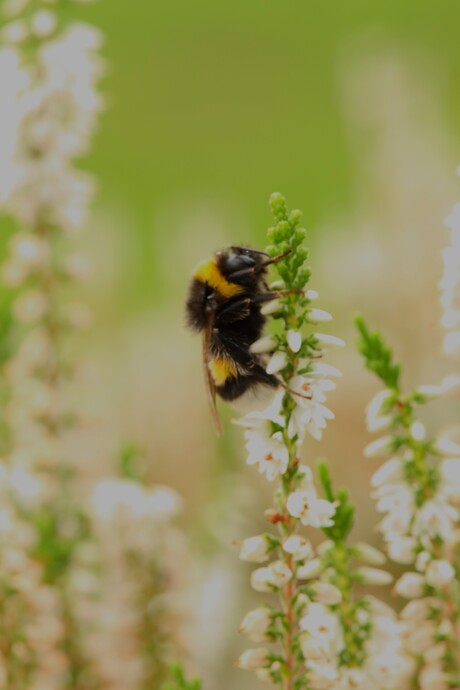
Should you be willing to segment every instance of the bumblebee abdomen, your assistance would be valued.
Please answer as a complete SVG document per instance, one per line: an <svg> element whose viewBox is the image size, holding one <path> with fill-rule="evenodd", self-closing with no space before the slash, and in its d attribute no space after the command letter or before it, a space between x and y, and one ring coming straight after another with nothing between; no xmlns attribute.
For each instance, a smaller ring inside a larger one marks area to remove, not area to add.
<svg viewBox="0 0 460 690"><path fill-rule="evenodd" d="M193 278L190 284L186 305L186 318L187 324L192 330L199 331L203 330L205 327L207 322L206 305L206 285L195 278Z"/></svg>
<svg viewBox="0 0 460 690"><path fill-rule="evenodd" d="M217 357L209 360L208 365L212 377L217 387L224 385L229 379L235 379L238 375L237 366L232 360L228 358Z"/></svg>

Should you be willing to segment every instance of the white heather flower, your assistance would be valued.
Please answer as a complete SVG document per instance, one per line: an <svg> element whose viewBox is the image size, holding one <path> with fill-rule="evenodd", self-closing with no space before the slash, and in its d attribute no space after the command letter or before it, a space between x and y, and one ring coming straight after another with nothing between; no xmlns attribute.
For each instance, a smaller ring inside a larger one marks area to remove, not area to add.
<svg viewBox="0 0 460 690"><path fill-rule="evenodd" d="M256 591L269 592L284 585L292 579L292 572L283 561L278 560L265 567L254 570L251 576L251 585Z"/></svg>
<svg viewBox="0 0 460 690"><path fill-rule="evenodd" d="M337 686L337 690L371 690L368 676L365 671L359 668L348 668L344 667L341 671L339 682Z"/></svg>
<svg viewBox="0 0 460 690"><path fill-rule="evenodd" d="M370 458L382 456L387 454L391 450L393 442L393 438L390 436L383 436L370 443L365 447L363 452L365 457Z"/></svg>
<svg viewBox="0 0 460 690"><path fill-rule="evenodd" d="M15 20L17 21L10 22L4 26L0 33L2 40L7 44L18 44L25 40L29 33L27 25L23 20Z"/></svg>
<svg viewBox="0 0 460 690"><path fill-rule="evenodd" d="M408 602L402 610L399 616L404 620L410 621L414 623L417 623L428 618L430 611L433 607L436 609L436 600L428 597L423 599L415 599Z"/></svg>
<svg viewBox="0 0 460 690"><path fill-rule="evenodd" d="M246 427L249 431L267 426L267 421L275 423L280 426L284 426L285 422L284 418L281 414L281 408L284 395L284 391L281 390L275 394L266 408L261 411L251 411L243 417L234 421L235 424Z"/></svg>
<svg viewBox="0 0 460 690"><path fill-rule="evenodd" d="M384 484L393 484L398 483L403 479L402 464L399 458L391 458L381 465L377 471L373 475L371 479L371 485L374 487L378 487Z"/></svg>
<svg viewBox="0 0 460 690"><path fill-rule="evenodd" d="M460 500L460 458L456 458L447 458L441 461L440 472L441 470L442 487L442 491L444 495L456 503Z"/></svg>
<svg viewBox="0 0 460 690"><path fill-rule="evenodd" d="M416 536L428 535L430 538L439 537L448 542L452 542L455 538L456 529L459 518L459 514L457 510L448 504L443 497L438 494L432 499L426 501L420 509L416 512L412 532Z"/></svg>
<svg viewBox="0 0 460 690"><path fill-rule="evenodd" d="M267 630L271 624L271 609L266 606L263 606L249 612L242 621L239 631L246 634L250 640L256 643L266 642L270 639L267 636Z"/></svg>
<svg viewBox="0 0 460 690"><path fill-rule="evenodd" d="M444 393L442 385L425 384L427 385L421 385L417 387L416 392L421 395L429 399L438 397Z"/></svg>
<svg viewBox="0 0 460 690"><path fill-rule="evenodd" d="M320 362L315 362L312 366L311 370L310 375L314 375L322 377L335 377L339 378L343 375L341 371L335 367L326 363Z"/></svg>
<svg viewBox="0 0 460 690"><path fill-rule="evenodd" d="M447 673L444 671L441 664L432 664L425 666L421 671L418 680L419 680L420 690L448 690L450 686Z"/></svg>
<svg viewBox="0 0 460 690"><path fill-rule="evenodd" d="M312 308L308 313L308 317L309 321L313 323L328 322L332 320L332 316L329 312L316 308Z"/></svg>
<svg viewBox="0 0 460 690"><path fill-rule="evenodd" d="M460 350L460 330L455 332L451 332L446 334L444 338L444 349L447 354L457 354Z"/></svg>
<svg viewBox="0 0 460 690"><path fill-rule="evenodd" d="M300 648L305 659L308 660L320 661L326 663L330 661L331 653L329 640L319 639L313 636L309 633L302 633L299 637Z"/></svg>
<svg viewBox="0 0 460 690"><path fill-rule="evenodd" d="M327 605L336 605L342 601L342 593L338 588L331 584L319 581L311 585L312 592L311 596L313 600L319 603Z"/></svg>
<svg viewBox="0 0 460 690"><path fill-rule="evenodd" d="M283 550L292 555L295 561L302 561L313 556L313 548L310 541L301 535L292 535L283 542L282 546Z"/></svg>
<svg viewBox="0 0 460 690"><path fill-rule="evenodd" d="M290 348L292 352L297 353L300 349L302 345L302 335L299 330L289 329L287 333L287 341Z"/></svg>
<svg viewBox="0 0 460 690"><path fill-rule="evenodd" d="M370 565L376 566L384 564L387 560L385 554L379 550L372 546L364 542L357 542L354 547L356 555L362 561Z"/></svg>
<svg viewBox="0 0 460 690"><path fill-rule="evenodd" d="M310 289L308 289L306 293L306 298L312 301L318 299L319 295L319 294L316 290Z"/></svg>
<svg viewBox="0 0 460 690"><path fill-rule="evenodd" d="M426 429L422 422L416 421L410 426L410 434L414 440L421 441L425 439L426 435Z"/></svg>
<svg viewBox="0 0 460 690"><path fill-rule="evenodd" d="M313 333L315 339L317 339L321 346L326 347L344 347L346 344L342 338L327 334L319 333Z"/></svg>
<svg viewBox="0 0 460 690"><path fill-rule="evenodd" d="M428 584L436 588L443 588L453 580L455 576L455 570L450 562L445 560L433 560L428 566L425 573L425 577Z"/></svg>
<svg viewBox="0 0 460 690"><path fill-rule="evenodd" d="M425 572L426 569L432 558L431 553L425 550L426 551L419 552L415 561L415 567L417 571L421 572Z"/></svg>
<svg viewBox="0 0 460 690"><path fill-rule="evenodd" d="M396 532L387 532L385 536L388 553L391 560L401 564L409 564L413 562L417 545L417 541L414 537L402 536Z"/></svg>
<svg viewBox="0 0 460 690"><path fill-rule="evenodd" d="M305 564L298 567L297 572L297 578L301 580L306 579L310 579L318 577L321 573L324 567L322 562L320 558L314 558Z"/></svg>
<svg viewBox="0 0 460 690"><path fill-rule="evenodd" d="M448 375L442 380L441 385L443 393L446 394L453 392L458 392L460 389L460 375L452 373Z"/></svg>
<svg viewBox="0 0 460 690"><path fill-rule="evenodd" d="M279 299L274 299L269 302L265 303L261 308L261 313L264 315L270 315L275 313L280 310L281 306L281 303Z"/></svg>
<svg viewBox="0 0 460 690"><path fill-rule="evenodd" d="M382 415L382 409L387 401L393 398L394 394L390 389L385 389L378 392L371 400L367 407L366 414L367 424L369 431L375 431L389 426L392 420L390 415Z"/></svg>
<svg viewBox="0 0 460 690"><path fill-rule="evenodd" d="M49 253L49 246L45 240L31 233L20 232L14 235L9 244L12 257L19 263L23 265L26 270L34 269L41 266L47 261Z"/></svg>
<svg viewBox="0 0 460 690"><path fill-rule="evenodd" d="M55 14L47 10L40 10L33 15L31 19L31 25L33 33L40 38L44 38L53 33L56 28L57 23Z"/></svg>
<svg viewBox="0 0 460 690"><path fill-rule="evenodd" d="M380 569L369 567L360 567L354 571L354 573L362 584L373 585L385 585L389 584L393 582L393 576L389 573Z"/></svg>
<svg viewBox="0 0 460 690"><path fill-rule="evenodd" d="M321 603L311 603L308 608L307 614L300 619L299 626L301 630L307 632L314 638L324 644L332 646L336 651L340 651L343 645L343 641L339 622L336 616L332 613Z"/></svg>
<svg viewBox="0 0 460 690"><path fill-rule="evenodd" d="M406 483L381 485L371 494L376 500L376 508L378 512L387 513L380 525L380 529L384 536L388 533L393 533L406 534L412 519L414 511L414 496L410 487Z"/></svg>
<svg viewBox="0 0 460 690"><path fill-rule="evenodd" d="M239 556L241 560L252 562L263 562L269 559L270 544L266 535L261 535L259 536L249 537L243 541Z"/></svg>
<svg viewBox="0 0 460 690"><path fill-rule="evenodd" d="M24 292L18 296L13 304L13 313L18 322L28 324L41 320L48 309L48 301L46 295L38 290L33 290L31 289L26 292Z"/></svg>
<svg viewBox="0 0 460 690"><path fill-rule="evenodd" d="M425 651L433 645L436 633L436 625L431 621L419 621L416 626L412 626L409 630L406 639L406 647L412 654L419 655L423 654Z"/></svg>
<svg viewBox="0 0 460 690"><path fill-rule="evenodd" d="M319 499L313 490L307 490L305 491L297 491L290 494L287 501L287 508L289 513L294 517L299 518L304 525L315 527L327 527L333 525L333 517L336 511L336 504L324 499Z"/></svg>
<svg viewBox="0 0 460 690"><path fill-rule="evenodd" d="M267 423L266 427L258 428L248 433L246 447L248 451L247 465L258 465L259 472L266 475L268 481L273 481L279 474L283 474L288 467L289 457L288 449L284 443L281 431L270 436L270 430Z"/></svg>
<svg viewBox="0 0 460 690"><path fill-rule="evenodd" d="M274 350L277 346L277 342L275 338L271 336L263 336L251 344L250 348L249 348L252 353L261 353L270 352Z"/></svg>
<svg viewBox="0 0 460 690"><path fill-rule="evenodd" d="M273 374L278 372L285 368L288 362L287 357L285 352L281 351L278 351L273 354L268 363L266 367L267 374Z"/></svg>
<svg viewBox="0 0 460 690"><path fill-rule="evenodd" d="M408 599L419 598L423 595L425 587L425 579L422 574L414 572L406 572L399 578L394 587L395 593Z"/></svg>
<svg viewBox="0 0 460 690"><path fill-rule="evenodd" d="M460 456L460 445L453 440L447 435L443 435L437 438L435 446L436 448L442 455L449 456Z"/></svg>
<svg viewBox="0 0 460 690"><path fill-rule="evenodd" d="M268 660L269 650L265 648L257 648L245 651L239 658L236 663L236 665L245 670L255 670L263 667L267 664Z"/></svg>
<svg viewBox="0 0 460 690"><path fill-rule="evenodd" d="M328 690L335 687L338 677L337 669L334 663L326 663L326 664L312 660L307 660L306 665L308 669L308 679L310 690Z"/></svg>
<svg viewBox="0 0 460 690"><path fill-rule="evenodd" d="M330 390L336 385L325 379L319 381L301 376L296 376L291 379L290 384L292 390L298 392L298 396L294 395L296 406L292 412L288 427L288 433L291 438L297 436L300 443L303 439L306 431L316 439L320 441L323 429L327 426L327 421L334 418L333 412L321 403L326 399L325 391ZM301 396L310 396L308 398Z"/></svg>
<svg viewBox="0 0 460 690"><path fill-rule="evenodd" d="M144 487L144 515L159 523L169 521L176 517L181 511L183 507L183 498L171 487L158 484L150 488Z"/></svg>

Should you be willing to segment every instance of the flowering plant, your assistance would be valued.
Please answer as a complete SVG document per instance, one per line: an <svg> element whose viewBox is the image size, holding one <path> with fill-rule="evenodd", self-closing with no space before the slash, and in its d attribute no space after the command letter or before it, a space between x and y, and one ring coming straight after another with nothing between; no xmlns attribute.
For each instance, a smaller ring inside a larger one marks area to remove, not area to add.
<svg viewBox="0 0 460 690"><path fill-rule="evenodd" d="M277 266L279 277L271 288L283 290L283 294L263 310L272 313L280 325L274 336L265 337L252 346L260 352L267 348L271 353L266 370L282 377L283 385L266 409L251 412L236 422L244 427L249 465L254 465L270 481L278 480L273 506L264 512L266 520L277 528L277 534L267 533L243 539L239 558L263 565L252 572L251 585L257 591L275 595L277 602L264 605L248 613L240 628L253 642L267 645L245 651L236 662L242 668L255 671L259 678L272 681L284 690L339 688L401 688L411 667L402 650L401 629L392 610L373 597L355 597L354 584L388 584L393 578L379 567L385 562L385 555L366 544L349 544L348 538L353 522L354 509L345 490L334 492L328 468L323 462L318 473L326 497L318 495L312 469L300 462L300 447L308 435L319 440L333 413L325 404L327 393L335 388L335 380L341 372L321 359L327 349L345 344L339 337L315 332L306 334L304 328L332 320L330 313L310 306L318 294L306 288L311 274L306 266L307 252L303 246L305 231L299 227L300 211L288 212L283 196L274 193L269 201L277 224L267 232L271 243L267 251L274 256L292 250ZM322 530L328 538L315 550L310 540L300 531L304 527Z"/></svg>

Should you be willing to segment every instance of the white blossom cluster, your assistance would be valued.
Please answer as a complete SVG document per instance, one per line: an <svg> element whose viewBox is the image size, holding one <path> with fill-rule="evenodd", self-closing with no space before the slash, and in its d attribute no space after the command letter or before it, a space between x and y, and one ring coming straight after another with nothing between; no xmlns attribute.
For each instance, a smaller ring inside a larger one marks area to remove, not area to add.
<svg viewBox="0 0 460 690"><path fill-rule="evenodd" d="M460 354L460 202L453 207L450 216L446 219L445 224L450 230L450 245L443 250L443 256L444 272L440 283L441 295L442 318L441 323L446 332L444 339L444 348L446 353L453 354Z"/></svg>
<svg viewBox="0 0 460 690"><path fill-rule="evenodd" d="M103 102L96 87L103 72L103 64L98 54L102 41L101 33L90 25L74 22L61 30L58 17L59 3L52 6L45 2L41 8L35 2L5 2L4 13L10 16L21 12L3 27L0 55L0 82L2 86L0 148L0 208L14 216L18 222L39 232L41 228L51 226L67 232L81 228L93 185L91 177L73 167L73 160L86 152ZM12 284L19 284L32 267L26 257L12 256L5 270ZM36 247L35 261L46 261L45 248Z"/></svg>
<svg viewBox="0 0 460 690"><path fill-rule="evenodd" d="M60 648L64 638L60 601L58 594L45 580L43 565L30 553L35 541L34 529L17 510L17 497L19 493L23 507L34 503L41 489L36 477L30 475L23 467L16 465L9 467L0 464L0 579L1 615L3 623L1 632L2 648L0 655L0 687L11 687L10 683L36 690L46 687L52 690L60 690L63 675L68 669L67 658ZM20 642L16 635L20 630Z"/></svg>
<svg viewBox="0 0 460 690"><path fill-rule="evenodd" d="M381 565L385 556L368 545L362 544L353 549L353 557L366 565L358 567L347 565L343 555L349 552L342 543L336 547L342 550L337 569L330 559L336 545L332 540L322 541L315 551L310 540L299 531L302 527L326 529L333 527L338 514L339 502L318 496L310 466L299 464L300 447L307 435L319 440L327 422L335 416L325 404L327 393L335 388L335 378L341 375L339 370L321 361L324 347L344 345L342 340L331 335L313 334L314 349L305 348L301 331L290 328L286 334L286 348L279 347L280 339L263 338L252 347L258 352L276 349L267 363L268 373L280 373L290 364L294 367L291 377L285 380L288 390L281 387L265 409L250 412L236 422L245 428L247 463L254 466L270 481L278 480L281 484L275 495L275 506L264 513L268 522L279 527L277 535L267 533L247 538L241 544L240 559L262 564L251 573L251 586L258 592L277 595L279 604L267 604L247 613L240 628L252 642L263 645L243 652L237 663L241 668L255 671L260 679L275 682L284 687L304 687L310 690L402 690L409 687L413 663L403 648L403 625L392 610L373 597L366 597L357 604L350 600L353 582L369 585L387 585L393 580L386 571L369 565ZM326 312L311 308L306 321L326 320ZM310 300L318 295L309 291ZM312 354L298 356L300 351ZM268 644L280 643L276 648Z"/></svg>
<svg viewBox="0 0 460 690"><path fill-rule="evenodd" d="M164 668L164 645L172 643L177 620L181 615L183 583L178 576L179 568L187 569L187 554L182 533L173 526L173 520L181 510L182 502L175 490L165 486L147 486L133 479L114 478L101 479L94 485L91 498L91 517L98 540L99 565L103 572L102 590L92 604L90 619L98 621L98 626L93 626L86 642L105 690L120 690L157 686Z"/></svg>
<svg viewBox="0 0 460 690"><path fill-rule="evenodd" d="M373 495L377 502L377 510L384 515L379 528L391 559L410 568L396 581L394 592L410 601L401 612L401 619L406 626L405 643L407 651L418 659L418 677L421 690L447 690L460 682L460 600L458 590L459 573L456 562L460 540L460 444L448 436L440 436L432 442L426 441L426 430L422 423L414 420L411 411L405 419L403 433L398 428L399 416L407 405L394 390L385 389L375 396L368 409L368 421L370 430L391 428L394 432L371 443L365 451L368 456L388 453L397 446L399 451L382 464L372 477ZM419 388L418 394L440 393L459 385L459 381L448 377L448 386Z"/></svg>

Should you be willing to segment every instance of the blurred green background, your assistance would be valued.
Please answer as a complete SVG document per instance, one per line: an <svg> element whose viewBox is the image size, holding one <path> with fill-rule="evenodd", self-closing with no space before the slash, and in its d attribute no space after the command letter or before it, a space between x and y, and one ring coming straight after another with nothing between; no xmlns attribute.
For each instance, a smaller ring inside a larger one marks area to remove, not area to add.
<svg viewBox="0 0 460 690"><path fill-rule="evenodd" d="M427 0L390 0L378 3L361 0L311 2L307 1L235 0L228 2L173 0L166 2L141 0L135 3L102 1L84 8L83 14L100 26L107 36L106 53L110 71L105 84L109 105L89 164L101 181L98 206L114 208L127 222L137 249L123 293L123 305L130 309L144 307L164 296L166 286L157 265L168 261L171 271L177 270L174 258L168 250L177 220L170 211L174 206L205 202L246 221L243 228L233 227L234 239L264 243L264 230L269 221L266 202L269 192L280 189L294 205L303 207L308 228L351 211L356 205L358 150L365 152L371 143L365 135L351 142L343 111L341 81L351 54L371 54L384 49L397 51L418 64L458 145L460 105L459 83L460 45L458 38L460 7L456 0L434 3Z"/></svg>

